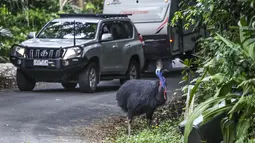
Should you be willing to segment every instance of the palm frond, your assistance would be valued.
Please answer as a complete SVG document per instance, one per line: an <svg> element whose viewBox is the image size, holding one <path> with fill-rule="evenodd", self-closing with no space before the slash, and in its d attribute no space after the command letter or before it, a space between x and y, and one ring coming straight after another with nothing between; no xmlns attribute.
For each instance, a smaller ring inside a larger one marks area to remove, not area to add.
<svg viewBox="0 0 255 143"><path fill-rule="evenodd" d="M237 130L236 135L237 140L236 143L241 143L245 142L246 139L247 141L248 135L248 129L250 128L252 120L248 118L249 119L245 118L244 119L240 119L238 122L236 132Z"/></svg>
<svg viewBox="0 0 255 143"><path fill-rule="evenodd" d="M229 120L228 116L227 118L226 116L221 122L221 128L223 135L223 143L233 143L235 140L235 138L236 124L233 120Z"/></svg>
<svg viewBox="0 0 255 143"><path fill-rule="evenodd" d="M218 108L215 108L210 110L206 110L203 114L203 123L206 123L215 117L223 113L225 113L231 110L233 106L232 104Z"/></svg>

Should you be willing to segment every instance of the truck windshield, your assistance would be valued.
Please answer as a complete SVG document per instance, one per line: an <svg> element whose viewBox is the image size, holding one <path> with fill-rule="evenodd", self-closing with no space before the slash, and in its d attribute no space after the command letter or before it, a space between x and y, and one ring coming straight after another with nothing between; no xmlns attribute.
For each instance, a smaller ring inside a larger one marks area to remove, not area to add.
<svg viewBox="0 0 255 143"><path fill-rule="evenodd" d="M42 38L59 39L74 38L74 32L75 34L75 38L80 39L94 39L95 37L96 32L97 28L97 23L76 22L75 23L74 25L74 21L64 21L66 22L58 21L53 21L55 22L51 22L48 24L46 26L39 34L37 38ZM75 28L74 27L75 24ZM73 30L75 29L75 31Z"/></svg>

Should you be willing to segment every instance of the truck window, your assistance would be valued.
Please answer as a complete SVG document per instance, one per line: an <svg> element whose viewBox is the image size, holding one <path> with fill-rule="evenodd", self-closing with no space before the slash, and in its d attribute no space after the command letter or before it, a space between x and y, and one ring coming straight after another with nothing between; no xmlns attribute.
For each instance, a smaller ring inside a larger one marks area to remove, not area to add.
<svg viewBox="0 0 255 143"><path fill-rule="evenodd" d="M120 23L120 26L124 33L123 34L123 39L126 39L133 38L133 26L129 23L131 22L124 21Z"/></svg>

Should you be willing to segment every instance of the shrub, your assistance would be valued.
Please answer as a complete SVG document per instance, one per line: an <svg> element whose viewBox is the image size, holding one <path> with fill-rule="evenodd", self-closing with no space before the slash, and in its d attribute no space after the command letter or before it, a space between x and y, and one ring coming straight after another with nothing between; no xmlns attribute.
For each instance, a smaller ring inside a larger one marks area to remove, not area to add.
<svg viewBox="0 0 255 143"><path fill-rule="evenodd" d="M166 120L161 123L158 127L154 127L153 129L144 129L139 132L136 134L129 137L128 136L126 133L119 135L119 136L116 141L116 143L181 143L181 135L179 131L177 126L178 124L181 120L180 119L174 120Z"/></svg>

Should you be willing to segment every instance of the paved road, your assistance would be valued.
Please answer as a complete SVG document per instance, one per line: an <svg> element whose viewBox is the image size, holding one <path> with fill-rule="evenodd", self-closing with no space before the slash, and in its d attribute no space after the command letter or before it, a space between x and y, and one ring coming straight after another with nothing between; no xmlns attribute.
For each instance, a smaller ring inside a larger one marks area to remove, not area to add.
<svg viewBox="0 0 255 143"><path fill-rule="evenodd" d="M0 143L19 143L26 142L33 143L64 142L73 143L88 142L84 138L82 139L74 134L73 127L81 125L83 126L90 123L95 119L99 119L107 116L123 114L116 105L115 95L116 91L119 87L119 83L118 80L100 82L97 93L91 94L81 94L78 89L71 91L66 91L58 84L46 84L42 87L38 87L32 92L19 92L18 90L0 91ZM175 72L171 74L171 75L167 80L170 92L179 87L178 83L181 78L180 74Z"/></svg>

